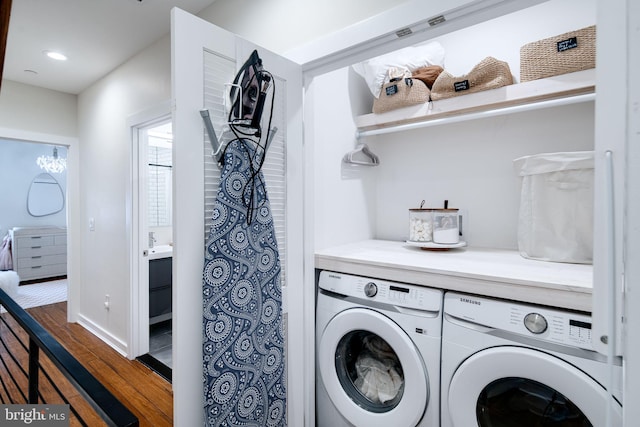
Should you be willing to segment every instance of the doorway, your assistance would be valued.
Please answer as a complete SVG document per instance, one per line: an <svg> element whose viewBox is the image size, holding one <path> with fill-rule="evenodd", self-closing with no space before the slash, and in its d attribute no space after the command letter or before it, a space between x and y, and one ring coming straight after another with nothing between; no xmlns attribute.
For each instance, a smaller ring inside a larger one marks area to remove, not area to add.
<svg viewBox="0 0 640 427"><path fill-rule="evenodd" d="M131 126L132 144L132 190L131 194L132 218L132 351L131 356L137 358L170 381L173 356L172 345L172 275L173 253L173 141L171 116L168 109L154 109L135 120Z"/></svg>
<svg viewBox="0 0 640 427"><path fill-rule="evenodd" d="M15 300L24 308L28 308L67 300L67 163L68 145L19 139L0 138L0 158L11 160L4 163L0 171L0 186L3 190L4 207L0 215L0 239L8 244L9 256L4 256L0 270L12 269L19 275L21 287ZM38 245L33 244L34 239L38 239Z"/></svg>
<svg viewBox="0 0 640 427"><path fill-rule="evenodd" d="M147 362L154 369L169 379L172 366L172 260L173 256L172 197L172 147L173 143L172 124L168 121L146 130L147 152L147 169L141 173L147 176L146 189L147 223L149 271L149 349Z"/></svg>

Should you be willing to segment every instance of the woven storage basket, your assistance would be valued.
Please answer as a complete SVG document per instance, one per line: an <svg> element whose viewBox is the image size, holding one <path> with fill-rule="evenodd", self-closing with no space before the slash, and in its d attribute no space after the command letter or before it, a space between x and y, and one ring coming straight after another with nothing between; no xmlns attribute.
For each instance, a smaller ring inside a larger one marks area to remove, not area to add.
<svg viewBox="0 0 640 427"><path fill-rule="evenodd" d="M437 78L432 87L431 94L431 100L438 100L497 88L508 85L513 84L513 78L508 63L496 59L492 57L487 57L475 66L468 74L458 77L452 75L445 70Z"/></svg>
<svg viewBox="0 0 640 427"><path fill-rule="evenodd" d="M379 97L374 99L372 111L376 114L383 113L392 110L408 106L425 103L429 101L430 90L422 81L409 78L400 78L398 81L390 82L383 85L381 93Z"/></svg>
<svg viewBox="0 0 640 427"><path fill-rule="evenodd" d="M520 50L520 81L522 82L544 78L587 69L595 68L595 55L596 29L594 25L585 28L523 45Z"/></svg>

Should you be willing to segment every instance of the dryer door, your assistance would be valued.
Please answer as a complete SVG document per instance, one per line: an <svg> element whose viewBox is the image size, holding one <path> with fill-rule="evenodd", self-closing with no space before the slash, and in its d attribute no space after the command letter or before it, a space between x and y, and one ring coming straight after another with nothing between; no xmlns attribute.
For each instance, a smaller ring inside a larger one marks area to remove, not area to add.
<svg viewBox="0 0 640 427"><path fill-rule="evenodd" d="M396 425L415 426L422 418L428 404L428 377L422 358L410 337L393 321L377 311L364 308L353 308L339 313L328 323L322 334L318 351L318 363L321 377L330 398L343 417L356 426L385 427Z"/></svg>
<svg viewBox="0 0 640 427"><path fill-rule="evenodd" d="M451 380L448 397L449 411L453 426L458 427L478 426L483 427L513 425L524 427L546 425L561 426L604 426L608 395L604 388L578 368L552 355L528 348L504 346L483 350L466 359L457 369ZM622 425L622 410L620 404L615 403L613 417L613 425Z"/></svg>

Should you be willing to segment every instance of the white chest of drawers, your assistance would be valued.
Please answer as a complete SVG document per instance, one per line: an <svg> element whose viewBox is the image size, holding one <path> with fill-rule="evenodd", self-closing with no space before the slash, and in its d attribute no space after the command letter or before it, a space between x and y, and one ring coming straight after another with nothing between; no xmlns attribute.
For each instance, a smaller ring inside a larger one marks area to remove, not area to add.
<svg viewBox="0 0 640 427"><path fill-rule="evenodd" d="M66 228L56 227L21 227L10 230L12 241L12 253L14 269L18 274L21 281L33 280L67 275L67 237Z"/></svg>

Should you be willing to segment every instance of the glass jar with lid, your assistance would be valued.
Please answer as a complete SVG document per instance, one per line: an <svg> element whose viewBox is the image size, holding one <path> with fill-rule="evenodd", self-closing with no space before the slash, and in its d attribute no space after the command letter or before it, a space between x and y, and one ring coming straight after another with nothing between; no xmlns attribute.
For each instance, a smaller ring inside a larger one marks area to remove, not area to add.
<svg viewBox="0 0 640 427"><path fill-rule="evenodd" d="M432 215L432 229L433 227L432 238L434 243L443 244L455 244L459 242L459 218L458 209L448 208L443 209L434 209Z"/></svg>
<svg viewBox="0 0 640 427"><path fill-rule="evenodd" d="M409 240L415 242L431 242L433 238L433 213L434 209L429 209L420 207L422 208L409 209Z"/></svg>

